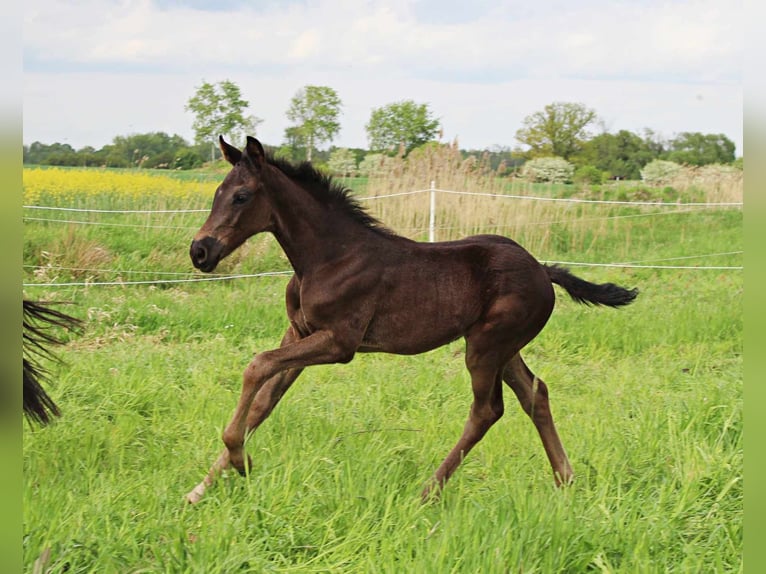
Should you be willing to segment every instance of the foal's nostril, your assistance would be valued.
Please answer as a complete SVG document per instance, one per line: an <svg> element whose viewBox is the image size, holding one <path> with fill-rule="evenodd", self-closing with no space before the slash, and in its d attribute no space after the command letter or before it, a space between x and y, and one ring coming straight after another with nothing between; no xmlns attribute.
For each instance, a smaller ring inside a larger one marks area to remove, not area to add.
<svg viewBox="0 0 766 574"><path fill-rule="evenodd" d="M207 259L208 254L207 250L204 246L199 243L197 243L192 246L192 257L194 261L198 264L203 264Z"/></svg>

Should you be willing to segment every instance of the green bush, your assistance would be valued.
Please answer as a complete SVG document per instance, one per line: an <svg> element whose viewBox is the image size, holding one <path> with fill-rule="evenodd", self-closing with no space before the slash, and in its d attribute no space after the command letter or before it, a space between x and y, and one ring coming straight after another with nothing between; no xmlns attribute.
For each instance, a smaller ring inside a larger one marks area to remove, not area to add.
<svg viewBox="0 0 766 574"><path fill-rule="evenodd" d="M393 163L393 159L381 153L370 153L365 156L363 160L359 163L358 168L359 175L363 177L380 177L385 175L389 170L389 166Z"/></svg>
<svg viewBox="0 0 766 574"><path fill-rule="evenodd" d="M594 166L590 165L586 165L577 169L574 174L574 182L579 184L598 185L602 184L605 178L605 173Z"/></svg>
<svg viewBox="0 0 766 574"><path fill-rule="evenodd" d="M201 167L203 163L202 157L193 149L189 148L178 151L175 157L173 168L185 170Z"/></svg>

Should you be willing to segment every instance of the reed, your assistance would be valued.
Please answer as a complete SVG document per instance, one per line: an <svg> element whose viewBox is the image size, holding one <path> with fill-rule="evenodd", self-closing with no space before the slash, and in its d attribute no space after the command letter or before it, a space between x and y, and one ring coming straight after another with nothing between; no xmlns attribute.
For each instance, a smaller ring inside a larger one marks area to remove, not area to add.
<svg viewBox="0 0 766 574"><path fill-rule="evenodd" d="M499 177L489 166L486 158L462 157L456 142L452 144L427 146L405 157L386 158L386 172L370 177L364 190L359 192L373 214L402 235L419 240L428 239L430 208L429 193L408 193L429 189L432 182L436 190L435 236L437 240L457 239L479 233L496 233L514 238L532 252L543 257L554 257L563 253L586 253L609 238L624 237L624 246L631 246L631 237L637 234L639 238L649 234L657 218L677 220L682 229L686 229L687 221L711 222L708 216L698 219L683 217L690 212L700 212L706 209L686 203L741 202L743 193L742 170L717 166L682 169L677 177L666 185L653 187L637 182L615 182L604 186L537 184L520 179ZM632 205L613 203L584 203L561 201L566 199L605 200L641 203ZM616 254L623 259L629 256L628 249ZM734 212L722 217L739 217Z"/></svg>

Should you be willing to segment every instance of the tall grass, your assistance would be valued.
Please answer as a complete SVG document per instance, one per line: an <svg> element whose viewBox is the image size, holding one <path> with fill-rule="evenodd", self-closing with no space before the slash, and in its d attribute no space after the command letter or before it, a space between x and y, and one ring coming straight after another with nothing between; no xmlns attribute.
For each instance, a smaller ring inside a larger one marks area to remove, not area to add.
<svg viewBox="0 0 766 574"><path fill-rule="evenodd" d="M73 572L742 572L742 275L738 270L575 269L584 278L640 287L636 303L619 311L582 307L560 295L548 327L524 352L530 367L548 383L554 416L577 476L573 487L555 490L541 442L511 393L506 391L506 413L460 467L439 502L420 506L419 491L461 432L472 397L459 341L418 357L360 355L350 364L308 368L247 446L255 463L248 478L227 474L195 508L183 505L183 494L199 480L222 447L219 436L237 400L242 370L254 353L276 346L287 325L282 303L287 277L262 277L215 283L97 286L98 281L168 278L167 272L191 273L187 244L207 214L42 214L44 218L88 221L91 225L28 220L25 225L25 282L83 280L85 287L26 287L26 297L73 301L70 311L87 321L85 334L70 338L50 392L64 414L50 429L24 428L24 562L26 571ZM439 222L457 229L439 229L440 239L489 229L511 235L541 258L604 262L656 260L741 251L741 211L674 207L675 214L649 207L579 206L438 195ZM65 199L93 208L118 205L135 209L208 207L214 183L187 195L164 194L157 182L151 193L127 197L117 188ZM271 238L259 236L223 263L222 273L285 270L288 264ZM418 195L369 202L388 225L417 237L425 232ZM658 263L739 265L740 253ZM529 195L582 193L578 190L529 188ZM66 203L51 190L42 190L38 201Z"/></svg>
<svg viewBox="0 0 766 574"><path fill-rule="evenodd" d="M680 175L666 185L656 188L635 182L616 182L596 187L556 184L536 184L523 180L498 177L485 159L463 158L455 144L425 147L407 157L388 158L384 175L369 178L366 188L367 205L373 213L400 233L421 240L428 238L430 198L428 194L398 195L429 188L432 181L437 189L455 193L438 193L436 200L436 238L440 240L454 239L478 233L497 233L513 237L540 257L550 257L561 251L587 253L594 244L603 243L608 236L621 235L629 242L633 230L652 227L658 218L667 218L670 228L676 221L696 220L687 213L707 211L699 206L684 205L689 202L700 203L741 202L743 191L742 171L734 169L697 168L681 170ZM665 203L660 206L625 206L613 204L588 204L560 201L545 201L540 199L585 199L652 202Z"/></svg>

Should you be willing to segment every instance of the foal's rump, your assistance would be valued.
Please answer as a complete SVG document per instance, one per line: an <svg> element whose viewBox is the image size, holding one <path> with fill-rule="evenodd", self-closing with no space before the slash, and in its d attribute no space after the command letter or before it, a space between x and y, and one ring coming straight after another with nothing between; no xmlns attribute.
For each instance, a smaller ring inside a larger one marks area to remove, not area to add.
<svg viewBox="0 0 766 574"><path fill-rule="evenodd" d="M540 263L519 244L508 238L496 235L479 235L460 240L464 243L484 244L504 247L501 251L507 255L508 272L513 271L520 279L529 279L540 276L536 272L538 268L544 270L550 282L557 284L566 290L572 299L579 303L618 307L626 305L632 302L638 294L638 289L626 289L612 283L595 284L585 280L573 274L565 267L555 264L549 265Z"/></svg>

